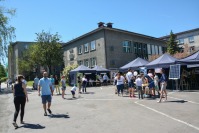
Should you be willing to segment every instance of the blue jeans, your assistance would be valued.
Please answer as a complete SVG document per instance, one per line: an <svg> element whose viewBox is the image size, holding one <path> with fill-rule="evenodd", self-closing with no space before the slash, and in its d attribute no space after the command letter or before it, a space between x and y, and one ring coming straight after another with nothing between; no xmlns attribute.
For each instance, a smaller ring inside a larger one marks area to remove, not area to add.
<svg viewBox="0 0 199 133"><path fill-rule="evenodd" d="M122 85L117 85L117 86L118 96L120 92L120 90L123 95L124 84L120 84Z"/></svg>

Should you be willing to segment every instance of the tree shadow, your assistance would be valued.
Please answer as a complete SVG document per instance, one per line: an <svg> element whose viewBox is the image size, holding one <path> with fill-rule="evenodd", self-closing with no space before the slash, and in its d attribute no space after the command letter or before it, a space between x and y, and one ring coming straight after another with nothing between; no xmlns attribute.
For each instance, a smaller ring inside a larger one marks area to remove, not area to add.
<svg viewBox="0 0 199 133"><path fill-rule="evenodd" d="M54 114L48 116L51 118L70 118L70 117L67 113L65 114Z"/></svg>
<svg viewBox="0 0 199 133"><path fill-rule="evenodd" d="M184 103L188 101L182 100L174 100L172 101L166 101L169 102L180 103Z"/></svg>
<svg viewBox="0 0 199 133"><path fill-rule="evenodd" d="M17 128L16 129L20 128L24 128L35 129L44 129L46 127L39 124L35 124L25 123L24 125Z"/></svg>

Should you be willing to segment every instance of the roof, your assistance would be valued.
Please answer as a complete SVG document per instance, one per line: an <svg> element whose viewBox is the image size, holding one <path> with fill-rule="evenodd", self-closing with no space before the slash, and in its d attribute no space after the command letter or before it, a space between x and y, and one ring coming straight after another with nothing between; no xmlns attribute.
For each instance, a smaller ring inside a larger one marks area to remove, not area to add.
<svg viewBox="0 0 199 133"><path fill-rule="evenodd" d="M176 35L180 35L192 32L197 31L199 31L199 28L194 28L196 29L187 30L182 32L174 33ZM162 39L170 37L170 35L166 35L168 36L159 37L159 39Z"/></svg>
<svg viewBox="0 0 199 133"><path fill-rule="evenodd" d="M83 65L78 66L76 69L74 69L69 72L86 72L84 73L89 72L95 72L95 70L93 70Z"/></svg>
<svg viewBox="0 0 199 133"><path fill-rule="evenodd" d="M120 68L120 69L124 69L133 68L141 67L149 63L148 61L143 59L139 57L129 63L121 67Z"/></svg>
<svg viewBox="0 0 199 133"><path fill-rule="evenodd" d="M166 68L170 66L168 65L171 65L175 63L176 60L177 62L177 59L166 53L164 54L158 58L152 61L146 65L145 66L145 67L150 68L156 68L161 67Z"/></svg>
<svg viewBox="0 0 199 133"><path fill-rule="evenodd" d="M154 37L142 34L141 34L134 32L129 31L115 28L104 27L100 27L87 33L82 35L83 36L80 36L70 41L65 43L65 45L63 45L63 47L73 42L78 41L78 40L90 35L100 31L103 30L108 30L112 31L125 33L137 36L148 38L150 39L154 39L160 41L165 42L165 41L159 38Z"/></svg>
<svg viewBox="0 0 199 133"><path fill-rule="evenodd" d="M188 64L186 63L190 64L194 64L194 63L198 64L199 62L199 51L196 52L188 56L177 61L179 63L181 63Z"/></svg>
<svg viewBox="0 0 199 133"><path fill-rule="evenodd" d="M96 70L98 72L108 72L111 71L100 66L96 66L91 70Z"/></svg>

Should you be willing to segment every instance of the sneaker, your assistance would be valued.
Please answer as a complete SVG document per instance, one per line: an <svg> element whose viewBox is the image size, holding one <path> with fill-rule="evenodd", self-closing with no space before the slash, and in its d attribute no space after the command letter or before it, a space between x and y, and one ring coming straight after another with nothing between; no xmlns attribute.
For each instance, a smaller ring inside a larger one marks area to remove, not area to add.
<svg viewBox="0 0 199 133"><path fill-rule="evenodd" d="M47 112L46 113L45 111L44 116L47 116Z"/></svg>
<svg viewBox="0 0 199 133"><path fill-rule="evenodd" d="M49 109L46 110L50 113L48 114L52 114L52 111Z"/></svg>
<svg viewBox="0 0 199 133"><path fill-rule="evenodd" d="M162 101L157 101L157 103L160 103Z"/></svg>
<svg viewBox="0 0 199 133"><path fill-rule="evenodd" d="M17 123L13 121L13 123L12 123L15 128L19 128L18 127Z"/></svg>

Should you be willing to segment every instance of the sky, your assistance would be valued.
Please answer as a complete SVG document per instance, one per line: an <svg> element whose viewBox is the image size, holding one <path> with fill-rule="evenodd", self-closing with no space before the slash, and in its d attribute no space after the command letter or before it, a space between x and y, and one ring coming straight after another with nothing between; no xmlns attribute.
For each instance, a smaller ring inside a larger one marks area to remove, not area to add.
<svg viewBox="0 0 199 133"><path fill-rule="evenodd" d="M88 32L97 28L97 23L101 21L106 23L110 22L114 23L113 27L155 37L159 37L164 36L169 34L171 30L175 33L184 31L196 28L199 28L199 0L6 0L0 3L0 5L9 8L16 8L16 14L10 20L10 24L16 28L16 38L12 41L35 41L36 37L35 33L39 33L43 30L48 32L49 30L53 35L57 32L61 36L61 40L65 42L69 41Z"/></svg>

